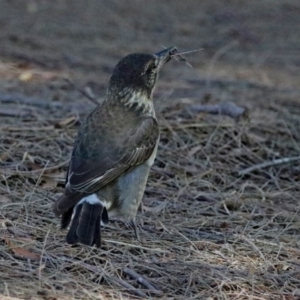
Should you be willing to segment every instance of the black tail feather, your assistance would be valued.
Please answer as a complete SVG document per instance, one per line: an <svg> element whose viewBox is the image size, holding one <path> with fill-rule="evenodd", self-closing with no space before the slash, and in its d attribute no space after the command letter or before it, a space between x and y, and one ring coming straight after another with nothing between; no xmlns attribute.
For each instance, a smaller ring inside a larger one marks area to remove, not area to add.
<svg viewBox="0 0 300 300"><path fill-rule="evenodd" d="M99 201L99 204L94 204L84 203L80 217L79 223L77 228L76 233L80 242L87 245L93 245L95 239L95 235L96 229L98 226L100 229L100 216L102 215L103 207L101 203Z"/></svg>
<svg viewBox="0 0 300 300"><path fill-rule="evenodd" d="M100 225L101 221L101 220L100 216L99 216L96 222L95 230L94 239L94 243L98 249L99 248L101 247L101 228L100 230L101 223Z"/></svg>
<svg viewBox="0 0 300 300"><path fill-rule="evenodd" d="M71 208L62 214L61 219L61 229L66 229L69 225L71 221L73 212L73 207Z"/></svg>
<svg viewBox="0 0 300 300"><path fill-rule="evenodd" d="M101 247L101 238L100 223L104 208L101 202L95 204L91 204L87 202L83 202L83 203L76 206L76 210L73 218L71 222L71 226L67 235L66 238L67 243L72 244L79 242L83 244L91 246L95 243L97 247Z"/></svg>
<svg viewBox="0 0 300 300"><path fill-rule="evenodd" d="M101 219L104 224L108 224L109 220L108 213L106 207L104 207L102 215L102 218Z"/></svg>
<svg viewBox="0 0 300 300"><path fill-rule="evenodd" d="M79 225L79 220L83 204L76 206L76 210L73 218L72 221L70 228L67 234L66 239L67 243L72 244L74 244L78 242L78 237L76 233L77 228Z"/></svg>

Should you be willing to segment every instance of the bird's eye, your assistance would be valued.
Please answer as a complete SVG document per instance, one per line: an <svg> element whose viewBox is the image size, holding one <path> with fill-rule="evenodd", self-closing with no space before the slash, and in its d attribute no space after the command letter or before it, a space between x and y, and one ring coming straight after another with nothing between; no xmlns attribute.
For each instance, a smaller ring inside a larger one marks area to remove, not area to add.
<svg viewBox="0 0 300 300"><path fill-rule="evenodd" d="M146 67L146 71L145 69L146 73L155 72L157 67L154 62L149 63Z"/></svg>
<svg viewBox="0 0 300 300"><path fill-rule="evenodd" d="M144 71L142 74L143 76L144 84L148 87L152 89L156 81L157 77L157 66L154 61L151 61L145 66Z"/></svg>

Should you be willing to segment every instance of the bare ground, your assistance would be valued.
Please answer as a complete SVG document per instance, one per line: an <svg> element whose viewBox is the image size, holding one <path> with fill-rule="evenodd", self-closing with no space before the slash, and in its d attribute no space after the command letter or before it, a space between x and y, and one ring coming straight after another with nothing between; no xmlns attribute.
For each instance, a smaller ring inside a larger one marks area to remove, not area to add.
<svg viewBox="0 0 300 300"><path fill-rule="evenodd" d="M278 299L291 300L300 299L300 217L299 213L300 83L300 6L298 1L201 1L153 1L143 5L137 0L121 4L117 1L1 1L0 6L0 278L0 299L133 299L138 297L164 299ZM155 101L161 128L161 140L157 159L150 176L142 207L138 213L141 241L136 241L130 229L118 222L111 223L103 232L104 243L101 250L80 245L71 247L64 242L65 232L59 231L58 222L50 211L51 204L63 190L64 178L74 138L81 121L95 106L64 79L70 78L78 89L89 87L98 99L103 97L112 69L122 56L135 51L153 52L174 44L182 51L203 48L201 52L188 56L193 69L173 60L163 71L155 95ZM224 116L190 112L191 105L225 103L229 101L248 110L238 121ZM255 166L253 171L246 169Z"/></svg>

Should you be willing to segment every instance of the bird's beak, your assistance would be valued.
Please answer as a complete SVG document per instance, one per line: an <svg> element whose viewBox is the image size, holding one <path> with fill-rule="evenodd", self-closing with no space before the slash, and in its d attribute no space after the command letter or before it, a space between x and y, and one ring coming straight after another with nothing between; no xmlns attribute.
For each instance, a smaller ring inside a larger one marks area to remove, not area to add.
<svg viewBox="0 0 300 300"><path fill-rule="evenodd" d="M171 60L174 55L178 52L176 47L171 47L166 49L165 49L159 52L154 54L154 55L157 59L158 60L158 64L159 68Z"/></svg>

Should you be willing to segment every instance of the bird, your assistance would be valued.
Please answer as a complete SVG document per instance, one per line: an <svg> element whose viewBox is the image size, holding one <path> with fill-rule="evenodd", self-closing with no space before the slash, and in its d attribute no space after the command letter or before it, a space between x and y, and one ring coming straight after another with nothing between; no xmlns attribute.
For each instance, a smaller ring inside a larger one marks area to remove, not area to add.
<svg viewBox="0 0 300 300"><path fill-rule="evenodd" d="M68 229L65 241L69 244L83 244L89 246L101 247L101 224L107 224L110 218L118 218L128 221L132 226L137 238L137 231L135 218L144 193L150 169L154 162L156 155L160 136L158 123L153 104L153 92L161 68L177 54L177 47L170 47L154 54L136 53L129 54L120 60L114 69L103 101L92 111L82 123L75 140L66 178L64 194L54 202L52 209L56 217L61 217L61 229Z"/></svg>

